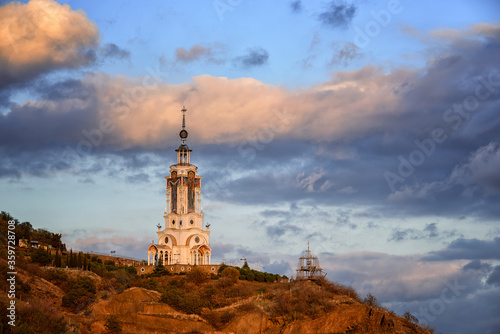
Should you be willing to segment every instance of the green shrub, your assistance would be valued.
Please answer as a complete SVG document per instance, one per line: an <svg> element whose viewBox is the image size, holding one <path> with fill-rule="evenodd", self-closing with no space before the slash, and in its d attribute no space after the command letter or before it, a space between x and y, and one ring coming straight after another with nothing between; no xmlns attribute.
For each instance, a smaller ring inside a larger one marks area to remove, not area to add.
<svg viewBox="0 0 500 334"><path fill-rule="evenodd" d="M191 282L195 284L202 284L210 280L210 274L206 271L199 267L195 267L185 275L188 282Z"/></svg>
<svg viewBox="0 0 500 334"><path fill-rule="evenodd" d="M75 279L68 282L68 294L62 298L62 306L67 307L74 311L79 311L87 306L93 302L95 297L96 291L96 287L94 281L90 277L86 276L80 276Z"/></svg>
<svg viewBox="0 0 500 334"><path fill-rule="evenodd" d="M138 286L149 290L160 291L160 287L157 280L156 279L148 278L147 279L143 279L141 280L139 285Z"/></svg>
<svg viewBox="0 0 500 334"><path fill-rule="evenodd" d="M255 275L255 280L259 282L264 282L265 280L265 274L261 272L257 272Z"/></svg>
<svg viewBox="0 0 500 334"><path fill-rule="evenodd" d="M104 265L107 266L111 266L115 267L115 261L111 260L106 260L105 262L104 260Z"/></svg>
<svg viewBox="0 0 500 334"><path fill-rule="evenodd" d="M170 274L168 270L162 265L160 264L161 265L156 265L151 276L162 276L168 274Z"/></svg>
<svg viewBox="0 0 500 334"><path fill-rule="evenodd" d="M200 296L194 293L187 294L182 290L173 286L169 286L169 287L162 295L160 301L166 303L171 306L182 312L189 314L201 314L202 309L210 306L209 302Z"/></svg>
<svg viewBox="0 0 500 334"><path fill-rule="evenodd" d="M271 283L276 281L276 276L272 274L266 274L265 277L266 282L270 282Z"/></svg>
<svg viewBox="0 0 500 334"><path fill-rule="evenodd" d="M137 269L135 267L131 266L127 266L124 268L129 274L133 275L137 275Z"/></svg>
<svg viewBox="0 0 500 334"><path fill-rule="evenodd" d="M221 264L217 272L219 274L221 274L224 269L228 267L226 264L222 264L222 266Z"/></svg>
<svg viewBox="0 0 500 334"><path fill-rule="evenodd" d="M107 271L116 271L118 268L112 265L106 265L105 268Z"/></svg>
<svg viewBox="0 0 500 334"><path fill-rule="evenodd" d="M51 263L52 260L49 252L42 248L37 248L32 252L31 256L31 260L33 263L37 263L42 265L46 265Z"/></svg>
<svg viewBox="0 0 500 334"><path fill-rule="evenodd" d="M223 285L231 285L237 283L238 280L240 276L240 272L236 268L232 267L226 267L221 273L221 280Z"/></svg>

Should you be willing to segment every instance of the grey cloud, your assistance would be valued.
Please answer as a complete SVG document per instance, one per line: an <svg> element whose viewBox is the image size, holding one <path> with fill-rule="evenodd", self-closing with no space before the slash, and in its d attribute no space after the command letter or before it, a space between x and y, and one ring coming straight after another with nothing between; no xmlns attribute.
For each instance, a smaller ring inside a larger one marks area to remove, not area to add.
<svg viewBox="0 0 500 334"><path fill-rule="evenodd" d="M337 210L337 216L335 219L336 224L339 226L343 226L352 225L350 221L350 211L348 210Z"/></svg>
<svg viewBox="0 0 500 334"><path fill-rule="evenodd" d="M87 176L83 178L79 180L79 182L87 184L95 184L95 180L92 178Z"/></svg>
<svg viewBox="0 0 500 334"><path fill-rule="evenodd" d="M108 43L100 47L99 51L102 56L106 58L128 59L129 59L131 55L129 51L121 48L115 44L113 43Z"/></svg>
<svg viewBox="0 0 500 334"><path fill-rule="evenodd" d="M465 265L462 269L463 271L472 270L477 270L490 271L491 269L491 265L488 263L484 263L479 260L473 260Z"/></svg>
<svg viewBox="0 0 500 334"><path fill-rule="evenodd" d="M17 68L13 68L4 60L0 58L0 91L7 91L9 88L14 89L23 88L33 80L60 69L73 69L94 64L97 60L97 56L94 49L86 49L78 51L78 57L67 61L66 63L57 63L43 62L31 64L27 66Z"/></svg>
<svg viewBox="0 0 500 334"><path fill-rule="evenodd" d="M408 159L409 154L417 148L414 141L429 139L429 131L438 126L449 127L443 120L443 112L473 93L481 76L487 80L489 73L498 67L498 60L485 51L488 43L479 38L467 43L455 42L448 51L461 55L452 61L431 61L418 76L395 76L395 81L387 83L401 100L394 108L399 111L369 119L370 129L355 132L355 136L319 142L297 139L291 135L277 138L256 153L254 160L240 154L235 146L197 143L193 157L203 170L205 191L208 196L214 196L223 201L248 205L292 203L326 205L362 205L370 208L374 223L385 217L416 217L434 214L457 219L464 216L486 222L498 219L500 212L497 173L500 137L500 123L497 116L500 103L500 92L496 91L485 101L481 102L481 109L458 131L449 131L447 141L436 146L435 150L401 185L407 189L398 200L387 200L390 192L383 176L386 170L397 171L400 155ZM3 154L0 174L6 177L19 178L25 170L32 174L50 176L53 171L70 171L75 165L71 158L55 166L41 153L64 155L66 144L74 148L82 138L82 130L96 128L98 119L99 105L95 99L96 87L81 80L68 80L54 83L41 82L32 89L46 101L39 101L35 104L12 105L9 112L0 117L0 145ZM104 138L102 145L94 148L96 152L116 154L118 160L127 153L113 145L115 137L111 134ZM349 76L337 78L338 82L364 80L369 70L365 69ZM413 232L398 229L394 239L411 237ZM160 161L160 152L142 146L134 149L150 152ZM220 173L233 159L237 162L236 170L230 169L225 173ZM316 93L319 100L337 92L324 91ZM140 164L123 166L139 174ZM311 123L317 112L328 113L332 110L311 110ZM318 174L317 168L324 171L321 179L307 178ZM432 230L423 231L423 227L416 232L426 236L432 235ZM456 182L442 186L452 174ZM357 189L355 193L342 193L342 189ZM334 216L327 218L328 223L335 224ZM489 191L475 191L477 186L484 188ZM107 166L100 161L94 168ZM492 81L499 82L500 78L493 76ZM438 231L443 238L446 231ZM375 70L370 75L380 76ZM313 217L320 217L316 210ZM38 161L30 161L29 155Z"/></svg>
<svg viewBox="0 0 500 334"><path fill-rule="evenodd" d="M250 68L254 67L261 66L267 63L269 58L269 54L267 50L266 50L261 47L255 47L247 50L245 55L238 57L234 59L234 63L238 66L246 68Z"/></svg>
<svg viewBox="0 0 500 334"><path fill-rule="evenodd" d="M364 55L360 51L358 47L354 44L350 42L344 42L346 43L334 44L334 53L330 61L329 65L341 65L346 66L350 64L353 60L361 58Z"/></svg>
<svg viewBox="0 0 500 334"><path fill-rule="evenodd" d="M458 334L481 333L497 333L500 329L498 322L498 313L495 306L500 298L500 289L496 289L480 290L472 294L467 294L462 291L458 291L458 297L444 283L441 290L428 300L401 302L397 301L383 304L387 308L392 309L398 314L402 315L407 311L418 317L421 322L424 322L436 328L436 333L451 333ZM437 304L442 305L439 314L435 312L430 311L431 306L435 310ZM443 290L446 295L444 300L440 295ZM476 280L476 284L481 283ZM442 301L447 299L447 303Z"/></svg>
<svg viewBox="0 0 500 334"><path fill-rule="evenodd" d="M431 224L427 224L423 231L428 233L428 237L431 238L438 237L437 227L437 223L429 223Z"/></svg>
<svg viewBox="0 0 500 334"><path fill-rule="evenodd" d="M288 212L281 210L265 210L260 213L263 217L284 217L288 216Z"/></svg>
<svg viewBox="0 0 500 334"><path fill-rule="evenodd" d="M45 80L38 80L33 83L32 90L39 95L41 99L61 102L67 99L74 99L81 100L83 105L90 100L96 92L91 85L85 84L82 80L76 79L66 79L52 83Z"/></svg>
<svg viewBox="0 0 500 334"><path fill-rule="evenodd" d="M500 266L495 266L492 273L491 273L486 282L491 285L500 286Z"/></svg>
<svg viewBox="0 0 500 334"><path fill-rule="evenodd" d="M463 185L473 191L478 187L484 188L487 193L500 193L500 173L498 172L500 169L500 148L498 144L493 142L485 146L480 148L470 156L469 160L465 164L458 166L454 169L450 178L450 182L457 184Z"/></svg>
<svg viewBox="0 0 500 334"><path fill-rule="evenodd" d="M275 261L265 266L265 271L270 273L283 275L291 271L293 269L292 268L289 262L281 260L282 261Z"/></svg>
<svg viewBox="0 0 500 334"><path fill-rule="evenodd" d="M357 11L357 7L353 4L348 4L343 1L333 0L328 6L325 11L321 13L318 17L319 21L325 25L332 28L343 27L347 27L350 23L354 17Z"/></svg>
<svg viewBox="0 0 500 334"><path fill-rule="evenodd" d="M63 104L51 103L47 101L34 104L10 105L10 112L0 117L0 146L10 149L26 150L40 149L68 144L77 144L82 138L82 130L97 128L98 114L97 102L93 87L71 81L69 81L69 85L52 86L45 89L45 94L57 99L64 95L67 103ZM67 95L73 92L75 96Z"/></svg>
<svg viewBox="0 0 500 334"><path fill-rule="evenodd" d="M300 0L296 0L291 2L290 3L290 8L293 13L298 13L302 12L303 8L302 2Z"/></svg>
<svg viewBox="0 0 500 334"><path fill-rule="evenodd" d="M447 248L437 251L430 252L428 256L424 257L425 260L430 261L439 261L463 259L474 260L500 260L500 237L497 237L492 240L467 239L461 238L455 240L449 244Z"/></svg>
<svg viewBox="0 0 500 334"><path fill-rule="evenodd" d="M279 225L275 225L267 226L266 229L268 236L272 239L278 239L284 236L287 232L294 233L298 233L302 231L302 229L292 224L277 224Z"/></svg>
<svg viewBox="0 0 500 334"><path fill-rule="evenodd" d="M71 242L70 246L82 251L87 252L93 251L93 252L106 254L111 250L115 250L118 256L122 255L123 256L134 257L144 252L144 245L147 245L151 240L149 236L140 238L136 236L113 235L103 236L92 232L91 234L78 238L73 242Z"/></svg>
<svg viewBox="0 0 500 334"><path fill-rule="evenodd" d="M239 246L236 250L237 254L241 257L245 257L252 268L252 264L254 264L264 266L270 263L270 259L269 255L252 250L246 247Z"/></svg>
<svg viewBox="0 0 500 334"><path fill-rule="evenodd" d="M390 241L416 240L429 239L438 239L449 238L457 235L457 230L446 230L442 231L438 230L437 223L430 223L425 226L422 230L413 228L401 229L398 228L394 229L391 235L387 240Z"/></svg>
<svg viewBox="0 0 500 334"><path fill-rule="evenodd" d="M126 177L126 181L132 183L148 183L149 181L149 175L145 173L136 173L138 174L131 175Z"/></svg>
<svg viewBox="0 0 500 334"><path fill-rule="evenodd" d="M388 241L401 241L406 239L409 232L408 230L402 230L404 231L398 230L397 230L392 233L391 237L388 238Z"/></svg>
<svg viewBox="0 0 500 334"><path fill-rule="evenodd" d="M213 254L218 254L219 256L222 254L228 254L232 252L235 248L235 246L231 244L224 243L218 242L214 242L216 243L211 243L210 245L213 251Z"/></svg>

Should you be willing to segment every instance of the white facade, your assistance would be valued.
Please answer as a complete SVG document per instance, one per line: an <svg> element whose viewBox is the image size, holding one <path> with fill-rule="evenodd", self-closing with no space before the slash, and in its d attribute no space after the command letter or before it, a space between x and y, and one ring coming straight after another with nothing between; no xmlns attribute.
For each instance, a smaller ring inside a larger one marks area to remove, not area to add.
<svg viewBox="0 0 500 334"><path fill-rule="evenodd" d="M170 166L170 173L166 178L166 209L164 215L165 222L163 228L159 223L157 232L158 242L148 247L148 265L160 264L167 265L181 264L190 265L211 265L211 249L209 245L209 225L203 227L203 213L201 207L201 177L197 173L198 168L190 163L190 157L191 151L185 142L188 134L185 128L185 108L183 108L183 125L180 133L181 144L177 150L177 164Z"/></svg>

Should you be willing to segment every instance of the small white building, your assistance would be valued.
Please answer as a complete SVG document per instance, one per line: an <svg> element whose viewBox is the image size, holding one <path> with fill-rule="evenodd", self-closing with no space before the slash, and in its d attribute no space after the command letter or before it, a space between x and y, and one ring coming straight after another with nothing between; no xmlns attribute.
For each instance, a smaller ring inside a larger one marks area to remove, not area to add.
<svg viewBox="0 0 500 334"><path fill-rule="evenodd" d="M158 242L149 246L147 251L148 265L162 264L167 265L211 265L211 259L210 236L209 225L203 226L203 214L201 206L201 177L198 173L198 168L190 163L191 150L186 143L188 133L185 128L185 108L182 108L183 115L182 128L180 135L181 143L177 150L177 164L170 166L170 173L166 178L166 209L164 215L165 222L163 226L158 223Z"/></svg>

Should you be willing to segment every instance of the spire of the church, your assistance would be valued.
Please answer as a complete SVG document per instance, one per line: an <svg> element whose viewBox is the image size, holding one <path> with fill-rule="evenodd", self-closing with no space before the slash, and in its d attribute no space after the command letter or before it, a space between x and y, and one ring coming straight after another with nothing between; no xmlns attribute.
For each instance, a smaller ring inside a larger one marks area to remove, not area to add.
<svg viewBox="0 0 500 334"><path fill-rule="evenodd" d="M186 138L188 137L188 133L186 129L185 128L185 114L187 110L184 105L182 110L181 110L183 114L182 127L182 129L179 134L180 137L183 145L186 143Z"/></svg>
<svg viewBox="0 0 500 334"><path fill-rule="evenodd" d="M186 142L188 135L185 124L185 115L187 110L185 106L184 105L181 111L183 112L182 128L179 134L179 135L181 139L181 144L177 150L178 156L177 163L181 165L189 165L190 163L190 153L191 151L188 146Z"/></svg>

